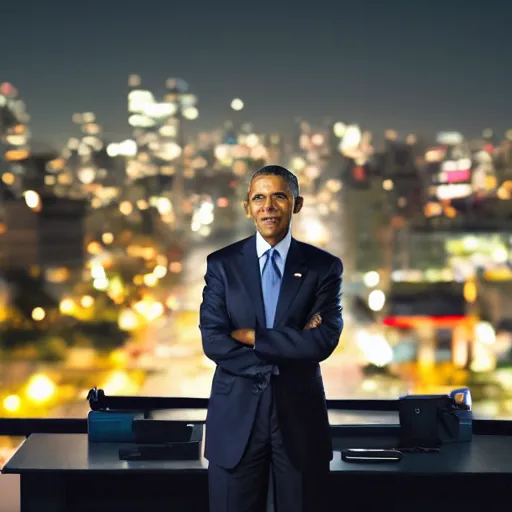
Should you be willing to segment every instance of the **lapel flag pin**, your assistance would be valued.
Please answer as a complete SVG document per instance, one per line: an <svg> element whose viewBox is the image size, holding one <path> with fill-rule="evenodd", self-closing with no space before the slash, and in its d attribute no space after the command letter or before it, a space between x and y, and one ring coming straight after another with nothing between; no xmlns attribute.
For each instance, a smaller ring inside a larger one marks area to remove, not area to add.
<svg viewBox="0 0 512 512"><path fill-rule="evenodd" d="M294 277L300 277L298 278L302 277L302 274L300 273L296 273L295 272Z"/></svg>

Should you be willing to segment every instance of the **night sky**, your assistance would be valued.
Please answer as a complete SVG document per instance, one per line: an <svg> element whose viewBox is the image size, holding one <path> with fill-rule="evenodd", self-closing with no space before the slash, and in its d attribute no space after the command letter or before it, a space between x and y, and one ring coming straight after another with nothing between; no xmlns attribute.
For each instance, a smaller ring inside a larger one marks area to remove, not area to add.
<svg viewBox="0 0 512 512"><path fill-rule="evenodd" d="M412 131L426 134L453 129L472 136L489 126L500 132L512 127L512 78L511 51L512 3L504 0L353 0L275 3L192 0L180 3L166 0L111 0L80 2L70 0L26 1L2 1L0 37L0 81L11 81L19 90L32 117L32 127L36 142L58 146L74 133L71 117L74 112L93 111L111 140L130 136L126 110L127 78L132 72L142 75L143 85L161 95L167 77L181 77L189 83L190 91L199 96L200 117L189 128L194 130L211 129L230 116L230 99L240 96L246 103L243 119L254 123L256 129L290 132L295 115L317 122L325 117L346 122L356 122L378 132L390 126L405 134Z"/></svg>

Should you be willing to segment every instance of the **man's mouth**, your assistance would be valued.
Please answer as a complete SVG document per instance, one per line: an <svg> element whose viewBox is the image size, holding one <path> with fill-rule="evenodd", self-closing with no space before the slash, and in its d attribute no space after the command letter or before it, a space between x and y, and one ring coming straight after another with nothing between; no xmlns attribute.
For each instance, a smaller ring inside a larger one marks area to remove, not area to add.
<svg viewBox="0 0 512 512"><path fill-rule="evenodd" d="M262 221L265 225L271 226L274 225L278 223L279 219L278 217L264 217L263 216Z"/></svg>

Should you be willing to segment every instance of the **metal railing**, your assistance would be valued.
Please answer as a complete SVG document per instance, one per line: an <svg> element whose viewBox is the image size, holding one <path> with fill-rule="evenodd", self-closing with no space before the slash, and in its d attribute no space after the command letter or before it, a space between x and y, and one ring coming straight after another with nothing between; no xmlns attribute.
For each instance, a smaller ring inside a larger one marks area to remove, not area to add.
<svg viewBox="0 0 512 512"><path fill-rule="evenodd" d="M87 433L87 418L0 418L0 436L22 436L27 437L34 433L53 433L58 434L69 433L74 434ZM116 408L123 409L122 404L127 409L136 410L140 409L145 411L162 409L175 410L206 410L208 406L208 399L202 398L167 397L138 397L109 397L116 402ZM327 401L328 411L351 412L398 412L399 400L341 400L331 399ZM491 435L512 436L512 421L504 420L473 419L473 434L478 435ZM376 428L380 426L392 429L399 429L399 424L394 425L371 425ZM346 425L352 430L358 429L362 425Z"/></svg>

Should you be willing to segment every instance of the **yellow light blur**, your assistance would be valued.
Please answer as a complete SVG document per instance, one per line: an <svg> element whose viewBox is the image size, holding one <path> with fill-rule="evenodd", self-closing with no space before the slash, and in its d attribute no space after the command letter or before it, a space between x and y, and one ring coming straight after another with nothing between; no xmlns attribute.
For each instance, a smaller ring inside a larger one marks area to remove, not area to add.
<svg viewBox="0 0 512 512"><path fill-rule="evenodd" d="M60 312L65 315L70 315L76 310L76 306L73 300L68 298L61 300L59 307Z"/></svg>
<svg viewBox="0 0 512 512"><path fill-rule="evenodd" d="M16 161L23 160L29 157L30 153L28 150L23 150L17 149L15 150L10 150L5 153L5 159L8 161Z"/></svg>
<svg viewBox="0 0 512 512"><path fill-rule="evenodd" d="M107 289L109 285L109 283L108 279L104 278L97 278L93 280L93 287L97 290L98 290L102 291Z"/></svg>
<svg viewBox="0 0 512 512"><path fill-rule="evenodd" d="M511 198L511 194L509 190L503 186L501 186L497 191L497 197L502 200L510 200Z"/></svg>
<svg viewBox="0 0 512 512"><path fill-rule="evenodd" d="M162 278L167 274L167 267L163 265L157 265L153 271L154 276L161 279Z"/></svg>
<svg viewBox="0 0 512 512"><path fill-rule="evenodd" d="M88 243L87 250L89 254L91 254L96 255L101 253L103 249L99 243L95 241Z"/></svg>
<svg viewBox="0 0 512 512"><path fill-rule="evenodd" d="M133 209L133 208L132 204L128 201L124 201L120 203L119 208L120 212L124 215L129 215L132 213Z"/></svg>
<svg viewBox="0 0 512 512"><path fill-rule="evenodd" d="M39 307L37 307L33 309L32 313L31 317L32 315L33 320L38 321L40 321L44 319L46 315L46 314L43 308Z"/></svg>
<svg viewBox="0 0 512 512"><path fill-rule="evenodd" d="M15 176L11 173L8 172L2 175L2 181L7 185L11 185L13 184L15 180Z"/></svg>
<svg viewBox="0 0 512 512"><path fill-rule="evenodd" d="M20 409L21 405L21 400L19 396L15 395L9 395L4 399L3 404L4 409L12 413L16 412Z"/></svg>
<svg viewBox="0 0 512 512"><path fill-rule="evenodd" d="M93 306L95 301L93 297L88 295L86 295L82 297L80 302L82 307L87 308L89 308Z"/></svg>
<svg viewBox="0 0 512 512"><path fill-rule="evenodd" d="M464 299L469 303L474 303L476 300L478 295L477 290L476 284L474 281L470 280L471 281L467 281L464 285L463 292Z"/></svg>
<svg viewBox="0 0 512 512"><path fill-rule="evenodd" d="M173 310L178 309L179 305L179 303L178 299L174 296L169 296L167 300L166 301L166 305L169 309Z"/></svg>
<svg viewBox="0 0 512 512"><path fill-rule="evenodd" d="M182 266L181 262L171 262L169 266L169 268L170 272L175 273L181 273L182 271Z"/></svg>
<svg viewBox="0 0 512 512"><path fill-rule="evenodd" d="M35 375L29 382L27 389L27 396L33 401L38 402L42 402L46 401L52 397L55 392L55 383L46 376L41 374L39 375Z"/></svg>
<svg viewBox="0 0 512 512"><path fill-rule="evenodd" d="M127 355L125 351L121 349L116 349L118 350L114 350L110 355L109 358L112 364L117 367L122 367L126 366L127 360Z"/></svg>
<svg viewBox="0 0 512 512"><path fill-rule="evenodd" d="M148 321L152 321L161 316L164 312L164 305L146 296L146 298L138 302L134 305L134 309L140 314Z"/></svg>
<svg viewBox="0 0 512 512"><path fill-rule="evenodd" d="M116 370L110 374L105 382L102 387L104 391L107 395L126 394L133 394L137 391L135 386L133 382L129 377L126 372L120 370Z"/></svg>
<svg viewBox="0 0 512 512"><path fill-rule="evenodd" d="M393 181L389 179L385 179L387 180L384 180L382 185L384 190L389 191L391 191L392 190L394 185L393 186Z"/></svg>
<svg viewBox="0 0 512 512"><path fill-rule="evenodd" d="M112 233L108 232L104 233L103 232L102 239L103 243L107 244L107 245L111 244L114 240L114 236Z"/></svg>
<svg viewBox="0 0 512 512"><path fill-rule="evenodd" d="M143 278L144 282L145 285L149 287L153 287L157 285L158 280L157 276L153 274L145 274Z"/></svg>
<svg viewBox="0 0 512 512"><path fill-rule="evenodd" d="M141 323L137 314L133 310L129 309L124 309L120 314L118 320L118 325L121 330L130 331L135 330L141 326Z"/></svg>

